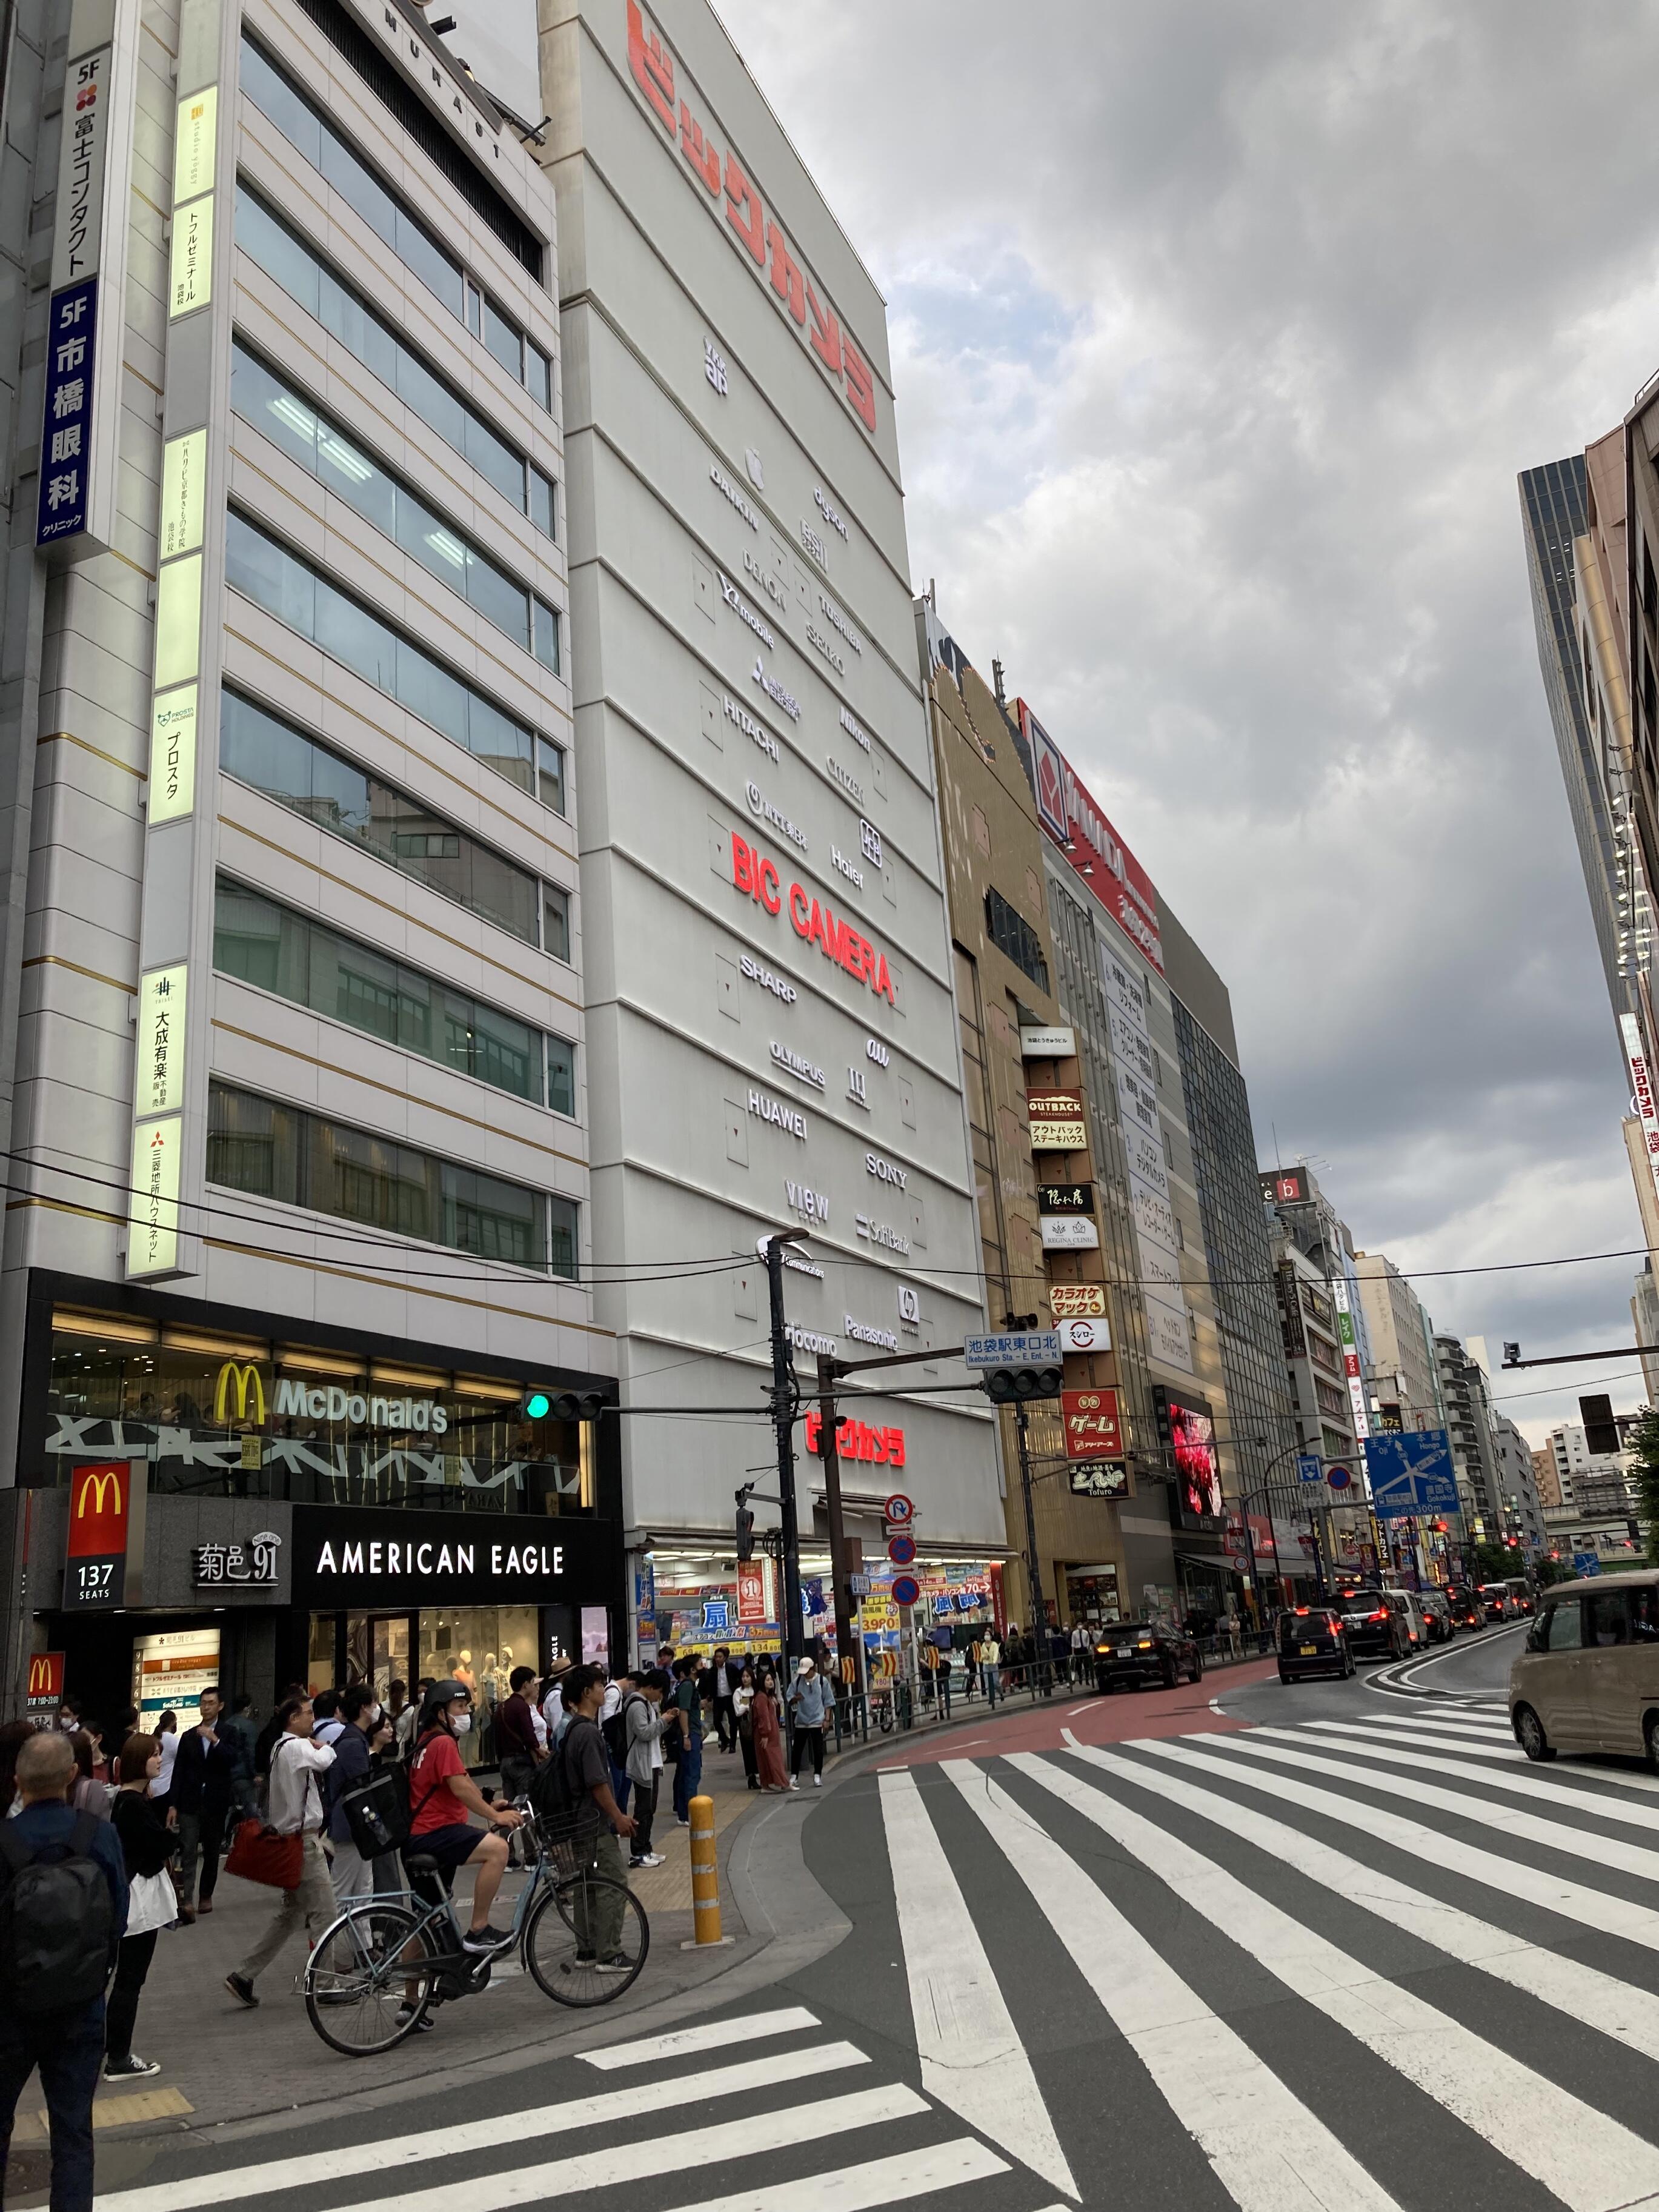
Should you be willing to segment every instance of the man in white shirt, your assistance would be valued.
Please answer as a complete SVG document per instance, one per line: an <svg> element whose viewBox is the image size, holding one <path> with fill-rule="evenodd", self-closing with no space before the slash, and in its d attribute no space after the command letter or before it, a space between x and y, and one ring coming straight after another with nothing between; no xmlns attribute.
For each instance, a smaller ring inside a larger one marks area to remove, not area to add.
<svg viewBox="0 0 1659 2212"><path fill-rule="evenodd" d="M568 1658L560 1658L552 1663L546 1678L546 1690L541 1710L547 1726L550 1753L557 1747L569 1723L570 1716L562 1703L562 1685L572 1669L573 1662Z"/></svg>
<svg viewBox="0 0 1659 2212"><path fill-rule="evenodd" d="M318 1778L334 1762L335 1751L313 1740L313 1709L309 1698L289 1700L279 1714L283 1729L271 1748L267 1820L279 1835L301 1837L301 1875L297 1887L280 1892L278 1906L265 1932L241 1965L226 1977L226 1987L245 2007L254 2008L260 2002L252 1985L255 1978L302 1926L313 1944L337 1916L337 1908L320 1836L325 1811Z"/></svg>

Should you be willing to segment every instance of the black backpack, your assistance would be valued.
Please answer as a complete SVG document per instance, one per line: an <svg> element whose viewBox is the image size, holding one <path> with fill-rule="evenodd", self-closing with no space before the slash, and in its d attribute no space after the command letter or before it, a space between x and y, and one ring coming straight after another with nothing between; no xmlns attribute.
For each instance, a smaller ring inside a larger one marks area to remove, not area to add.
<svg viewBox="0 0 1659 2212"><path fill-rule="evenodd" d="M634 1691L623 1698L617 1711L600 1723L601 1732L613 1764L620 1767L625 1763L628 1747L627 1714L633 1702L643 1702L641 1693Z"/></svg>
<svg viewBox="0 0 1659 2212"><path fill-rule="evenodd" d="M115 1950L115 1914L106 1870L89 1850L100 1825L93 1814L78 1814L67 1841L33 1847L16 1834L16 1823L0 1820L0 1857L9 1877L0 1894L0 1984L9 2003L24 2015L65 2010L89 2003L104 1993Z"/></svg>
<svg viewBox="0 0 1659 2212"><path fill-rule="evenodd" d="M410 1839L411 1814L407 1772L400 1765L374 1768L342 1790L338 1801L353 1842L362 1856L369 1859L401 1849Z"/></svg>

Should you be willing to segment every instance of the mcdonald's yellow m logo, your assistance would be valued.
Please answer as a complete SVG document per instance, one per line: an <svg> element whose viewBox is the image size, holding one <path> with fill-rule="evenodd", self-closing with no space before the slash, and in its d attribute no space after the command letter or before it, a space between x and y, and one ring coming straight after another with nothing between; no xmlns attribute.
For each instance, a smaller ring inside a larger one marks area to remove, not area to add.
<svg viewBox="0 0 1659 2212"><path fill-rule="evenodd" d="M108 1492L113 1491L113 1511L118 1515L124 1510L120 1475L114 1469L106 1469L90 1471L81 1482L76 1504L76 1518L84 1517L89 1510L97 1516L108 1510Z"/></svg>
<svg viewBox="0 0 1659 2212"><path fill-rule="evenodd" d="M255 1408L252 1417L256 1425L264 1427L266 1419L266 1399L262 1376L255 1364L227 1359L218 1371L214 1407L214 1419L216 1425L226 1425L231 1389L234 1387L237 1420L249 1419L250 1398Z"/></svg>
<svg viewBox="0 0 1659 2212"><path fill-rule="evenodd" d="M50 1696L55 1694L54 1662L51 1655L37 1655L31 1659L28 1682L28 1695L33 1696Z"/></svg>

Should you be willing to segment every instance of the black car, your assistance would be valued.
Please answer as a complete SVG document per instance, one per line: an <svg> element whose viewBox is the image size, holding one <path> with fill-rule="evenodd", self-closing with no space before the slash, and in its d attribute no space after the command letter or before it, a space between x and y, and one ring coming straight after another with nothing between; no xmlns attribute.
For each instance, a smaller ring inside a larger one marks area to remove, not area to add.
<svg viewBox="0 0 1659 2212"><path fill-rule="evenodd" d="M1330 1607L1302 1606L1279 1613L1275 1626L1275 1644L1280 1682L1287 1684L1300 1676L1326 1674L1344 1678L1355 1673L1341 1612Z"/></svg>
<svg viewBox="0 0 1659 2212"><path fill-rule="evenodd" d="M1429 1643L1433 1644L1449 1642L1455 1632L1456 1620L1444 1592L1428 1589L1419 1594L1419 1604L1424 1616Z"/></svg>
<svg viewBox="0 0 1659 2212"><path fill-rule="evenodd" d="M1095 1650L1097 1688L1108 1693L1120 1686L1158 1682L1172 1688L1183 1673L1193 1684L1202 1679L1203 1658L1194 1638L1162 1622L1146 1621L1133 1623L1112 1623L1104 1629Z"/></svg>
<svg viewBox="0 0 1659 2212"><path fill-rule="evenodd" d="M1352 1590L1342 1600L1343 1625L1349 1652L1353 1657L1371 1656L1405 1658L1411 1650L1410 1632L1396 1592L1373 1588Z"/></svg>
<svg viewBox="0 0 1659 2212"><path fill-rule="evenodd" d="M1478 1630L1486 1626L1485 1611L1478 1594L1467 1585L1451 1584L1447 1586L1444 1595L1455 1626L1459 1628Z"/></svg>

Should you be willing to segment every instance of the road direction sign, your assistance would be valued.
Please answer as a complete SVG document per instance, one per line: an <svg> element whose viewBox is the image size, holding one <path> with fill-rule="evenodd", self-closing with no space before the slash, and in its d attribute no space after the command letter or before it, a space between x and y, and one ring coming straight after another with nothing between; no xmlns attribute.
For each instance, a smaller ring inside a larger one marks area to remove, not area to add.
<svg viewBox="0 0 1659 2212"><path fill-rule="evenodd" d="M1600 1575L1599 1556L1594 1552L1576 1551L1573 1555L1573 1565L1576 1576L1582 1577Z"/></svg>
<svg viewBox="0 0 1659 2212"><path fill-rule="evenodd" d="M1455 1513L1460 1510L1448 1432L1443 1429L1376 1434L1365 1440L1364 1449L1374 1510L1379 1520Z"/></svg>
<svg viewBox="0 0 1659 2212"><path fill-rule="evenodd" d="M915 1577L908 1574L902 1574L894 1577L891 1586L891 1595L894 1604L902 1607L912 1607L918 1602L921 1595L921 1585Z"/></svg>
<svg viewBox="0 0 1659 2212"><path fill-rule="evenodd" d="M1062 1360L1062 1348L1058 1331L1044 1331L966 1337L963 1354L966 1365L977 1370L1035 1368L1057 1364Z"/></svg>
<svg viewBox="0 0 1659 2212"><path fill-rule="evenodd" d="M893 1493L886 1499L884 1510L884 1519L889 1524L901 1528L907 1527L914 1518L915 1510L912 1500L904 1493Z"/></svg>
<svg viewBox="0 0 1659 2212"><path fill-rule="evenodd" d="M1297 1456L1296 1463L1299 1482L1305 1485L1316 1484L1323 1480L1323 1466L1318 1454L1304 1454Z"/></svg>

